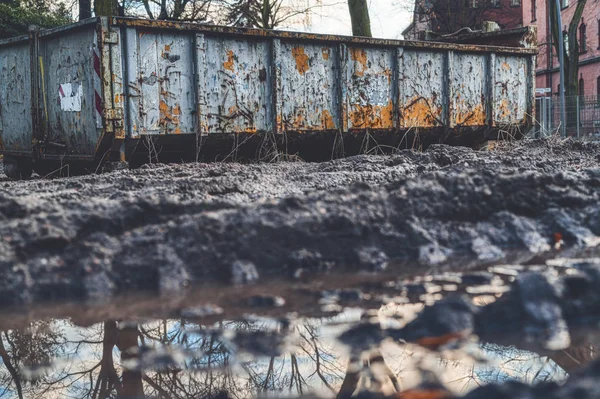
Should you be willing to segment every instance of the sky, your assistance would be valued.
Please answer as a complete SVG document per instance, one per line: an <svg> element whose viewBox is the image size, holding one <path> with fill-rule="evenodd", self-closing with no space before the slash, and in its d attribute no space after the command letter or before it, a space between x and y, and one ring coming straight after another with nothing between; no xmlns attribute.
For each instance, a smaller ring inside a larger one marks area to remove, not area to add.
<svg viewBox="0 0 600 399"><path fill-rule="evenodd" d="M408 0L368 0L370 12L373 37L396 39L402 39L401 32L409 25L412 19L412 2ZM310 17L303 21L299 21L288 27L294 30L310 31L316 33L351 35L351 28L349 12L346 0L321 0L322 7L318 7L312 11ZM306 0L306 2L315 3L320 0Z"/></svg>

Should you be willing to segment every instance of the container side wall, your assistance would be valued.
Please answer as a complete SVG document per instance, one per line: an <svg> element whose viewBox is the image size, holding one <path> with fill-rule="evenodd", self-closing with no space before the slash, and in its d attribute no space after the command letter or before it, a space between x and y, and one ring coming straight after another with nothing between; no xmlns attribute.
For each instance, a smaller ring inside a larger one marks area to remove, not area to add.
<svg viewBox="0 0 600 399"><path fill-rule="evenodd" d="M399 62L399 96L400 124L401 128L436 127L444 125L445 94L447 82L445 75L445 54L441 52L431 52L411 50L400 51Z"/></svg>
<svg viewBox="0 0 600 399"><path fill-rule="evenodd" d="M345 82L348 86L346 91L347 95L348 123L348 129L391 129L395 127L394 75L396 49L349 47L345 55L347 58L346 63Z"/></svg>
<svg viewBox="0 0 600 399"><path fill-rule="evenodd" d="M32 137L32 115L31 90L30 55L29 43L26 41L0 47L0 148L7 151L31 153Z"/></svg>
<svg viewBox="0 0 600 399"><path fill-rule="evenodd" d="M40 81L40 100L39 105L42 110L42 125L44 126L46 142L66 145L68 155L93 156L102 132L103 101L98 82L101 76L100 55L95 25L89 25L84 28L64 32L59 35L40 38L40 62L43 66L44 76Z"/></svg>

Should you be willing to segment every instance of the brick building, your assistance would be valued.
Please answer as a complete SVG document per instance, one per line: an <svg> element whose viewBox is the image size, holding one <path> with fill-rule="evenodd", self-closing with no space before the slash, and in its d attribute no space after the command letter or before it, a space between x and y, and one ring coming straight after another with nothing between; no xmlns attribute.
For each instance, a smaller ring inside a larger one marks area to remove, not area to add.
<svg viewBox="0 0 600 399"><path fill-rule="evenodd" d="M600 2L596 0L588 0L582 16L577 34L580 48L579 61L579 94L587 96L600 95ZM552 94L557 95L560 83L558 58L552 44L552 37L549 28L549 23L546 0L523 0L523 20L525 24L537 25L539 53L537 59L536 88L550 88ZM575 11L577 0L561 0L562 12L563 31L567 29Z"/></svg>
<svg viewBox="0 0 600 399"><path fill-rule="evenodd" d="M413 22L402 32L405 40L426 40L426 32L430 32L429 39L436 36L450 34L458 31L462 28L480 29L484 21L492 21L497 23L502 30L511 29L523 26L523 18L525 14L522 9L522 0L416 0L413 13Z"/></svg>

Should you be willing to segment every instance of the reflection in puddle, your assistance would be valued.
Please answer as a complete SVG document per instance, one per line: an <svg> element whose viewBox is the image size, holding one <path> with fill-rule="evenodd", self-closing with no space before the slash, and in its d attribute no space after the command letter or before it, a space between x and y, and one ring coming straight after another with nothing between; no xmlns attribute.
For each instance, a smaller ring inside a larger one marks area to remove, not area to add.
<svg viewBox="0 0 600 399"><path fill-rule="evenodd" d="M276 397L373 398L388 395L403 399L460 397L471 391L476 399L489 397L477 387L519 381L529 385L505 384L502 397L546 398L551 391L557 398L582 386L592 389L588 379L596 380L598 365L578 371L597 358L600 264L581 262L564 266L518 268L504 267L463 275L448 274L366 284L359 288L327 289L315 293L302 286L278 290L286 304L262 303L276 296L253 287L252 298L261 298L261 307L252 302L235 316L228 316L227 301L188 303L163 319L117 318L85 326L74 318L42 318L18 328L4 327L0 334L0 398L235 398ZM288 302L297 304L300 296L317 298L323 317L299 307L286 308ZM159 306L159 301L141 302L145 307ZM248 314L269 314L270 309L278 309L269 318ZM109 314L114 308L96 309L99 314ZM2 322L6 325L13 319L5 317Z"/></svg>
<svg viewBox="0 0 600 399"><path fill-rule="evenodd" d="M417 346L385 341L380 346L357 357L335 338L349 326L360 321L362 310L350 309L337 316L325 319L277 320L252 318L241 321L224 321L211 325L200 325L185 319L171 319L140 323L108 321L86 328L77 326L66 320L37 321L24 329L2 332L1 350L3 365L0 374L3 397L52 397L103 398L112 397L195 398L228 397L243 398L260 396L293 397L310 393L325 397L348 397L360 391L373 391L388 394L413 388L424 379L433 376L453 393L462 394L480 385L514 379L530 383L565 380L567 374L552 358L517 349L489 343L468 343L459 351L430 352Z"/></svg>

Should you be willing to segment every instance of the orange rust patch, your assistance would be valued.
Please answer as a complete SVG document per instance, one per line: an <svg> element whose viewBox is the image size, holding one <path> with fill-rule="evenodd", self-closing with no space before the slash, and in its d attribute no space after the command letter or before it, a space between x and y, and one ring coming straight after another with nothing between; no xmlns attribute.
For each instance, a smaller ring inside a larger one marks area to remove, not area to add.
<svg viewBox="0 0 600 399"><path fill-rule="evenodd" d="M508 99L503 99L498 106L499 112L499 117L500 119L504 119L510 116L511 112Z"/></svg>
<svg viewBox="0 0 600 399"><path fill-rule="evenodd" d="M180 107L177 103L174 107L170 107L164 100L160 100L159 107L160 114L159 121L159 126L165 129L165 131L175 133L180 133L179 126L180 121L178 116L182 113Z"/></svg>
<svg viewBox="0 0 600 399"><path fill-rule="evenodd" d="M333 118L331 114L328 110L323 110L321 114L321 124L323 128L328 130L330 129L334 129L336 128L334 119Z"/></svg>
<svg viewBox="0 0 600 399"><path fill-rule="evenodd" d="M426 99L423 97L414 96L408 101L408 105L403 110L401 123L403 127L428 127L437 126L442 112L439 108L434 105L430 104L430 100Z"/></svg>
<svg viewBox="0 0 600 399"><path fill-rule="evenodd" d="M164 48L166 52L172 51L171 50L170 45L165 45Z"/></svg>
<svg viewBox="0 0 600 399"><path fill-rule="evenodd" d="M117 104L121 102L121 96L120 94L116 94L114 100L115 104Z"/></svg>
<svg viewBox="0 0 600 399"><path fill-rule="evenodd" d="M451 393L442 389L411 389L397 394L396 398L401 399L447 399L452 398Z"/></svg>
<svg viewBox="0 0 600 399"><path fill-rule="evenodd" d="M459 109L461 110L453 109L453 120L456 125L471 126L481 126L485 125L486 121L486 113L483 104L477 104L476 106L470 109Z"/></svg>
<svg viewBox="0 0 600 399"><path fill-rule="evenodd" d="M355 67L355 74L358 76L363 76L365 72L368 68L368 64L367 54L365 50L360 48L351 48L350 51L351 59L357 63Z"/></svg>
<svg viewBox="0 0 600 399"><path fill-rule="evenodd" d="M235 56L233 51L231 50L230 49L227 53L228 60L223 63L223 67L227 70L234 72L234 66Z"/></svg>
<svg viewBox="0 0 600 399"><path fill-rule="evenodd" d="M237 113L237 106L231 106L228 110L230 116L236 113Z"/></svg>
<svg viewBox="0 0 600 399"><path fill-rule="evenodd" d="M297 46L292 49L292 54L295 60L296 64L296 68L301 75L304 75L305 72L309 70L310 66L309 65L309 59L308 55L306 55L303 47Z"/></svg>
<svg viewBox="0 0 600 399"><path fill-rule="evenodd" d="M351 122L351 128L356 129L370 128L375 129L393 128L394 124L393 118L394 112L393 102L389 102L386 106L366 105L367 106L356 105L352 106L352 111L348 114Z"/></svg>
<svg viewBox="0 0 600 399"><path fill-rule="evenodd" d="M388 79L388 83L391 84L392 82L392 70L388 68L386 68L383 73Z"/></svg>
<svg viewBox="0 0 600 399"><path fill-rule="evenodd" d="M305 120L304 115L300 114L299 113L296 117L294 122L293 125L294 128L299 129L303 128L305 124Z"/></svg>
<svg viewBox="0 0 600 399"><path fill-rule="evenodd" d="M322 48L322 56L324 60L329 60L330 56L330 49L328 48Z"/></svg>
<svg viewBox="0 0 600 399"><path fill-rule="evenodd" d="M419 345L426 348L435 349L454 341L461 339L468 335L468 331L460 331L458 332L451 333L436 337L425 337L418 340L415 342Z"/></svg>
<svg viewBox="0 0 600 399"><path fill-rule="evenodd" d="M510 71L511 67L510 66L507 62L503 62L501 65L502 70L506 71Z"/></svg>

